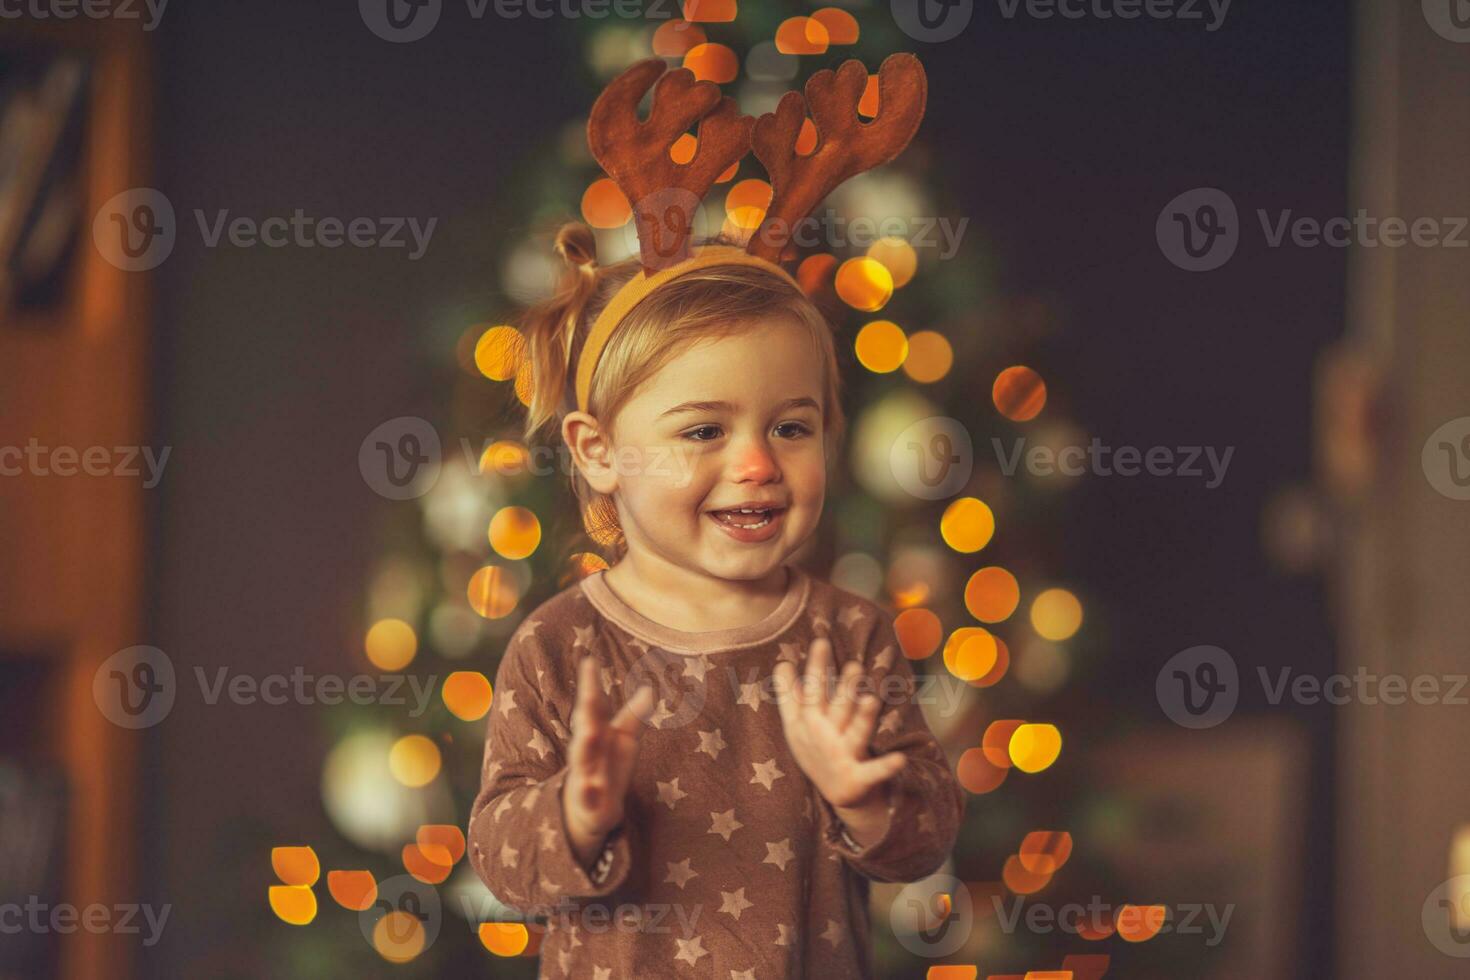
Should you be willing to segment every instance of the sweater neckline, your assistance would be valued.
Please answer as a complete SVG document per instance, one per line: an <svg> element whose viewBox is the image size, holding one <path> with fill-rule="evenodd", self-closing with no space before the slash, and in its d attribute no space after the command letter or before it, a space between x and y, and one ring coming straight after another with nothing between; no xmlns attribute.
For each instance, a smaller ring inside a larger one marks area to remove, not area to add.
<svg viewBox="0 0 1470 980"><path fill-rule="evenodd" d="M795 621L806 605L810 587L810 577L801 569L787 564L789 574L786 592L776 607L759 621L741 626L708 631L683 631L655 622L631 607L608 586L601 570L583 578L580 583L583 592L595 608L606 618L637 638L669 652L704 654L747 648L765 643L780 635Z"/></svg>

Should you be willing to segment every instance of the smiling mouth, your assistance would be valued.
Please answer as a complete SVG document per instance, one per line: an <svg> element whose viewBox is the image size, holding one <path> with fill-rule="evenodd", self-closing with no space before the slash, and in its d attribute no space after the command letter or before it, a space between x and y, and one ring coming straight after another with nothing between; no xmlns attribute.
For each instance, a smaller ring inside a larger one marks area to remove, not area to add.
<svg viewBox="0 0 1470 980"><path fill-rule="evenodd" d="M777 516L783 512L785 508L773 508L769 509L745 509L714 511L710 512L712 517L726 525L747 530L757 530L766 526Z"/></svg>

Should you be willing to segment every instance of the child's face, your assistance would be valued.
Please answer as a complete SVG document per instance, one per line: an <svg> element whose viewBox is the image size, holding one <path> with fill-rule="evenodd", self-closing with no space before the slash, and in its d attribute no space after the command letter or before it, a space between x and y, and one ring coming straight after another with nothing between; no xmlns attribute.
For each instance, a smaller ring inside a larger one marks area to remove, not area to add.
<svg viewBox="0 0 1470 980"><path fill-rule="evenodd" d="M677 565L730 580L755 580L774 570L815 530L823 506L826 464L823 435L823 365L806 329L784 318L730 337L700 342L668 363L624 404L614 421L613 437L621 467L614 496L629 549L646 549ZM762 527L760 514L724 516L719 511L745 504L774 507ZM735 521L758 526L732 527Z"/></svg>

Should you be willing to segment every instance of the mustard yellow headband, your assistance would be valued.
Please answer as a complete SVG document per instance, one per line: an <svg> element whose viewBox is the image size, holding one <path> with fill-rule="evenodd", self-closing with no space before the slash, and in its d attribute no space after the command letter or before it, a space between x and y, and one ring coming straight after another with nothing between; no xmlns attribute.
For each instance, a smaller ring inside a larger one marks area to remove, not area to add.
<svg viewBox="0 0 1470 980"><path fill-rule="evenodd" d="M648 275L646 271L641 271L622 287L595 320L579 355L575 385L578 410L586 412L588 408L592 380L597 362L616 328L637 305L657 288L674 279L701 268L723 265L753 266L777 273L800 292L801 288L793 277L778 265L749 253L744 248L725 245L708 245L695 248L693 257Z"/></svg>

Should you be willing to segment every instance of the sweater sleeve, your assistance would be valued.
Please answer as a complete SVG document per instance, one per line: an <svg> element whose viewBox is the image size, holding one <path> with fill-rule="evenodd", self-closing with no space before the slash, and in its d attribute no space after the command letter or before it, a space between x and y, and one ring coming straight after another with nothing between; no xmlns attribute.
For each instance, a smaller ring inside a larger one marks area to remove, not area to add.
<svg viewBox="0 0 1470 980"><path fill-rule="evenodd" d="M622 828L613 831L593 869L586 869L575 855L565 824L561 798L566 776L570 731L556 709L562 705L569 714L575 697L575 683L558 684L534 631L515 635L497 671L481 773L481 787L471 807L468 832L471 865L497 899L529 915L547 915L552 907L609 894L622 884L632 864L631 846Z"/></svg>
<svg viewBox="0 0 1470 980"><path fill-rule="evenodd" d="M870 748L873 757L895 750L905 753L908 763L887 785L887 825L881 838L863 848L850 838L830 803L819 797L823 841L838 852L858 873L877 881L913 882L937 871L952 851L964 813L965 797L943 751L925 721L916 698L917 684L908 659L902 654L890 619L874 606L879 621L870 636L863 658L872 685L866 688L877 695L882 703Z"/></svg>

